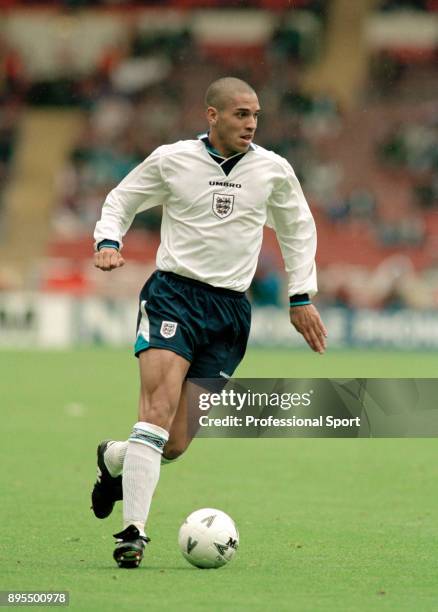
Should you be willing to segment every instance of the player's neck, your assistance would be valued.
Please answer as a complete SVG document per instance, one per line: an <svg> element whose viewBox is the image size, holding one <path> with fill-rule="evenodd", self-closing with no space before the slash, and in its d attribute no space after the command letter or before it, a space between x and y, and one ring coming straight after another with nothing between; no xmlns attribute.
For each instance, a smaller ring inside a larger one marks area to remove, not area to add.
<svg viewBox="0 0 438 612"><path fill-rule="evenodd" d="M226 159L235 155L239 153L239 151L232 151L225 147L218 138L216 134L209 132L208 137L209 144L213 152Z"/></svg>

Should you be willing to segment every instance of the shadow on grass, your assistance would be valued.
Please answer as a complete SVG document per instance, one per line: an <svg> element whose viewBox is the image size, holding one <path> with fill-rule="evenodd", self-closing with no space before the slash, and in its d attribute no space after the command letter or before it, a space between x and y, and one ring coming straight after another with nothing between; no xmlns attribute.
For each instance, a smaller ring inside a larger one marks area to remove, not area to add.
<svg viewBox="0 0 438 612"><path fill-rule="evenodd" d="M141 567L128 569L126 568L120 568L112 566L107 566L97 567L93 568L98 571L111 571L121 573L135 573L141 571L146 571L153 572L164 573L168 571L199 571L199 568L194 567L172 566L150 567L152 566L142 565Z"/></svg>

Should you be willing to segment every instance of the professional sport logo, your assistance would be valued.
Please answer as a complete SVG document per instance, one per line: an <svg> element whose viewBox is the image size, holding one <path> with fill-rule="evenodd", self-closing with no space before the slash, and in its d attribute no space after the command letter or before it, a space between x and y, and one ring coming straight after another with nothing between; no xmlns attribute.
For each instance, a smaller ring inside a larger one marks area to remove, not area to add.
<svg viewBox="0 0 438 612"><path fill-rule="evenodd" d="M161 335L166 338L170 338L174 336L176 332L177 327L177 323L173 322L166 321L162 321L160 332Z"/></svg>
<svg viewBox="0 0 438 612"><path fill-rule="evenodd" d="M232 213L234 204L234 195L214 193L213 198L212 208L215 215L220 218L223 219L227 217Z"/></svg>

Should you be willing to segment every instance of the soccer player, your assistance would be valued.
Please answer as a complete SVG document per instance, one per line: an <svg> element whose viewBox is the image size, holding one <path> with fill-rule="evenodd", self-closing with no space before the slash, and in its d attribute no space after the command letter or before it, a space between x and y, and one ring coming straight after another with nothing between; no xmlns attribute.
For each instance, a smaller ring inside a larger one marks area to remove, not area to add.
<svg viewBox="0 0 438 612"><path fill-rule="evenodd" d="M140 388L138 419L127 441L103 441L98 448L98 477L92 493L92 508L98 519L110 515L116 500L123 498L123 531L116 534L114 558L120 567L138 567L148 540L145 528L153 494L158 482L161 461L173 461L185 451L191 440L187 424L190 378L228 379L244 357L250 325L250 305L245 295L255 272L265 224L274 228L280 245L288 278L291 323L315 352L324 353L327 332L311 299L317 289L315 265L316 237L315 224L293 169L284 158L253 143L260 108L257 96L251 86L240 79L226 77L213 82L207 90L205 100L209 132L197 138L159 147L108 194L95 230L95 266L106 272L125 265L121 253L122 241L136 213L161 204L163 208L161 239L156 261L157 269L147 281L140 294L135 354L139 358Z"/></svg>

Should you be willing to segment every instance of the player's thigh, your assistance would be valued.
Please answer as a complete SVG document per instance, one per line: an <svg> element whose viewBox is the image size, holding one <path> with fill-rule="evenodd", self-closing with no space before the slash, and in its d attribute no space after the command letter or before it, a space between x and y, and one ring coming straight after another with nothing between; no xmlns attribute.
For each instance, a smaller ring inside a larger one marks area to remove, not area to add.
<svg viewBox="0 0 438 612"><path fill-rule="evenodd" d="M139 420L153 423L168 429L177 411L181 395L182 388L190 363L183 357L172 351L151 348L140 353L139 357L140 379L141 383L139 407Z"/></svg>
<svg viewBox="0 0 438 612"><path fill-rule="evenodd" d="M214 295L210 297L209 312L208 342L199 347L189 369L188 377L199 379L226 379L231 377L243 358L246 351L250 328L251 318L251 306L245 296L233 298Z"/></svg>

